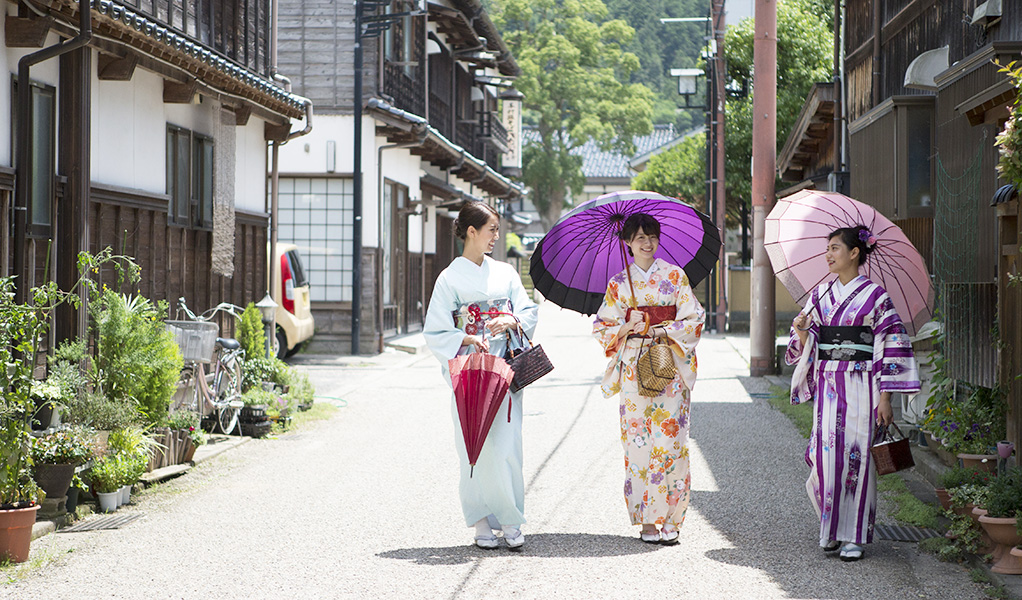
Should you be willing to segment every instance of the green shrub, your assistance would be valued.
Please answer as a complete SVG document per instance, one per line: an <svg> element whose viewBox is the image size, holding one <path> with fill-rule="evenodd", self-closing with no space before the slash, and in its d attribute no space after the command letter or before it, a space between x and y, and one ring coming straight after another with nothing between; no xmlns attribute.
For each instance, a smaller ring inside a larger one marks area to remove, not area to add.
<svg viewBox="0 0 1022 600"><path fill-rule="evenodd" d="M260 311L253 302L249 302L238 321L237 330L238 339L246 354L248 360L266 356L266 339Z"/></svg>
<svg viewBox="0 0 1022 600"><path fill-rule="evenodd" d="M97 492L102 493L109 493L117 491L122 485L120 482L122 478L122 459L115 455L106 457L96 462L90 470L90 479Z"/></svg>
<svg viewBox="0 0 1022 600"><path fill-rule="evenodd" d="M290 372L290 385L288 394L293 398L296 404L311 406L314 400L315 389L310 379L306 373L291 369Z"/></svg>
<svg viewBox="0 0 1022 600"><path fill-rule="evenodd" d="M98 341L98 348L95 364L104 394L111 399L133 402L147 423L158 424L166 419L171 399L184 361L173 334L164 329L163 317L166 313L165 302L155 305L143 297L128 297L106 289L97 302L93 303L92 309Z"/></svg>
<svg viewBox="0 0 1022 600"><path fill-rule="evenodd" d="M956 488L964 485L987 486L995 477L993 473L972 467L954 467L949 469L940 475L939 481L940 486L946 489Z"/></svg>
<svg viewBox="0 0 1022 600"><path fill-rule="evenodd" d="M33 460L37 464L81 464L92 458L92 431L83 427L77 426L60 430L52 434L41 437L33 438L32 451Z"/></svg>
<svg viewBox="0 0 1022 600"><path fill-rule="evenodd" d="M985 506L990 517L1008 518L1015 517L1017 511L1022 510L1022 468L1013 467L1000 476L995 478L989 486L989 493L986 500Z"/></svg>
<svg viewBox="0 0 1022 600"><path fill-rule="evenodd" d="M68 407L67 422L92 427L98 430L113 430L139 424L141 420L139 413L132 404L122 401L111 399L99 392L85 392L78 397L67 401Z"/></svg>
<svg viewBox="0 0 1022 600"><path fill-rule="evenodd" d="M255 387L260 386L262 382L268 381L281 386L289 385L291 381L290 369L286 363L274 357L269 358L259 357L257 358L246 358L243 368L243 384L242 389L246 391Z"/></svg>

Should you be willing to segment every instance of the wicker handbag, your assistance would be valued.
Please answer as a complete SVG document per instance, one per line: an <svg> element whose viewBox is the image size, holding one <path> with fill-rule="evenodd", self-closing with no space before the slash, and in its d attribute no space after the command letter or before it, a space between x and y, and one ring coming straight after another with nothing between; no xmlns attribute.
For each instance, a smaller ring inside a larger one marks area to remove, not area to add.
<svg viewBox="0 0 1022 600"><path fill-rule="evenodd" d="M515 372L510 387L511 392L517 392L552 371L554 367L547 356L541 345L533 343L520 327L509 329L508 348L505 353L504 358ZM511 341L513 337L518 343L518 348L511 348ZM521 339L528 343L528 347Z"/></svg>
<svg viewBox="0 0 1022 600"><path fill-rule="evenodd" d="M870 450L878 475L884 475L913 467L914 463L909 444L909 440L903 436L896 424L892 422L891 426L898 435L899 439L894 439L887 426L881 426L877 428Z"/></svg>
<svg viewBox="0 0 1022 600"><path fill-rule="evenodd" d="M639 394L646 397L655 397L660 395L677 374L677 370L673 357L673 352L667 343L654 337L653 342L643 354L640 348L640 355L637 361L637 381Z"/></svg>

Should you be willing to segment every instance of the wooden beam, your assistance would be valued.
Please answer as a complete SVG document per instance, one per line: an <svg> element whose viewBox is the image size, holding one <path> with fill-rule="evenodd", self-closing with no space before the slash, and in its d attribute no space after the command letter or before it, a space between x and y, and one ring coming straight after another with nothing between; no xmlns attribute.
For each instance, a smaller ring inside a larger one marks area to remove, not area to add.
<svg viewBox="0 0 1022 600"><path fill-rule="evenodd" d="M234 108L236 122L236 126L246 126L253 111L252 105L244 104Z"/></svg>
<svg viewBox="0 0 1022 600"><path fill-rule="evenodd" d="M98 79L112 81L130 81L138 62L138 55L134 53L128 53L124 56L111 55L100 53L98 64Z"/></svg>
<svg viewBox="0 0 1022 600"><path fill-rule="evenodd" d="M267 141L273 141L282 142L286 141L290 131L290 123L278 124L267 122L264 125L264 139Z"/></svg>
<svg viewBox="0 0 1022 600"><path fill-rule="evenodd" d="M44 46L45 40L54 22L53 16L41 17L31 17L23 18L6 14L5 23L5 34L6 46L12 48L40 48Z"/></svg>
<svg viewBox="0 0 1022 600"><path fill-rule="evenodd" d="M171 81L165 79L163 83L163 102L169 104L187 104L191 103L197 91L197 81L193 79L185 83L179 83Z"/></svg>

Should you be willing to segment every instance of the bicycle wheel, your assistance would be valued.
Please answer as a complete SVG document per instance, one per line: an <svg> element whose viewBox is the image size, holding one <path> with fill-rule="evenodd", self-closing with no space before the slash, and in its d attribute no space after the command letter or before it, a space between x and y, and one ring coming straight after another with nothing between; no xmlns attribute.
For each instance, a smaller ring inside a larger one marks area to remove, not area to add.
<svg viewBox="0 0 1022 600"><path fill-rule="evenodd" d="M220 432L226 435L230 435L238 425L240 409L233 407L228 403L220 405L216 408L217 427Z"/></svg>
<svg viewBox="0 0 1022 600"><path fill-rule="evenodd" d="M195 373L192 365L185 365L180 372L178 385L171 400L170 405L172 411L186 410L197 411L196 386Z"/></svg>
<svg viewBox="0 0 1022 600"><path fill-rule="evenodd" d="M238 355L234 354L229 354L220 358L220 362L217 380L215 383L216 395L218 402L225 402L233 400L240 396L241 392L243 372L242 363Z"/></svg>

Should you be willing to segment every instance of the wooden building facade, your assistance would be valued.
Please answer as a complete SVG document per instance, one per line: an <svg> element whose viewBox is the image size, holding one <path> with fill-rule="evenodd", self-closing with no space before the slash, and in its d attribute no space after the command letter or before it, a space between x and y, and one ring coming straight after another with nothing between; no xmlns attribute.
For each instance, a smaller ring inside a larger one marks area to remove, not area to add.
<svg viewBox="0 0 1022 600"><path fill-rule="evenodd" d="M295 91L316 103L316 129L302 144L284 146L281 157L282 201L281 240L295 243L308 258L317 335L312 350L350 352L354 240L352 219L354 148L360 148L363 180L362 209L362 299L360 353L381 352L385 339L420 330L436 276L460 251L451 226L454 214L466 200L482 200L496 206L522 195L522 188L505 174L501 157L512 147L511 135L502 123L501 95L511 84L519 69L479 0L447 0L440 2L395 1L380 9L364 6L364 15L396 15L377 36L363 38L362 139L354 143L354 27L356 4L317 0L283 0L280 4L280 64L292 77ZM318 225L315 215L327 215L326 225ZM309 192L286 192L293 185Z"/></svg>
<svg viewBox="0 0 1022 600"><path fill-rule="evenodd" d="M3 275L18 274L23 286L33 286L49 276L63 286L77 278L77 253L82 250L97 252L106 247L133 257L142 267L141 283L121 291L169 302L173 318L177 298L184 297L192 309L202 310L225 300L239 305L258 300L266 293L269 210L267 203L267 142L286 139L293 119L303 119L308 104L273 81L270 0L100 0L83 16L75 0L51 0L44 2L3 2L5 17L0 65L10 73L8 83L0 86L0 103L11 106L11 119L0 121L0 222L4 232L0 252ZM87 23L92 32L83 48L35 63L30 54L80 35ZM70 312L58 316L57 331L60 338L86 334L84 319ZM23 231L10 218L19 186L26 186L29 216ZM32 127L28 164L19 170L16 129L23 123ZM18 110L19 65L28 61L31 109ZM15 242L24 235L24 258L19 258ZM104 283L114 284L114 273L103 273Z"/></svg>

